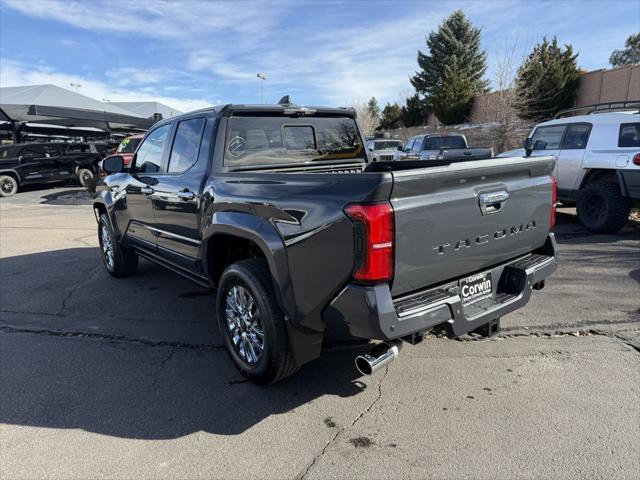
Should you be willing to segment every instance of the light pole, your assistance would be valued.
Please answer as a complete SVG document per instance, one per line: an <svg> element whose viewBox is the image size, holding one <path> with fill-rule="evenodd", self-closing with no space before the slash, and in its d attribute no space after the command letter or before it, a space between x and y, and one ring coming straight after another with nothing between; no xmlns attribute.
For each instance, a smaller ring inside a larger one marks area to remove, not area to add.
<svg viewBox="0 0 640 480"><path fill-rule="evenodd" d="M78 88L81 88L82 86L83 85L76 83L72 82L71 81L70 86L75 87L75 93L78 93Z"/></svg>
<svg viewBox="0 0 640 480"><path fill-rule="evenodd" d="M268 80L267 79L266 75L259 73L257 73L257 77L260 81L261 91L261 103L264 104L264 98L263 87L264 81Z"/></svg>

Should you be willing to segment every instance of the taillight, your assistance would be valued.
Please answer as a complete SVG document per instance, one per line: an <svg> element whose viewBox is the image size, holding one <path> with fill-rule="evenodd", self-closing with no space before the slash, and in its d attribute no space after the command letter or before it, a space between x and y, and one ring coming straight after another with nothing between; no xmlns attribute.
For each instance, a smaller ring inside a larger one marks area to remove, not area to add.
<svg viewBox="0 0 640 480"><path fill-rule="evenodd" d="M550 225L550 229L554 228L556 221L556 214L557 192L557 181L554 176L551 176L552 184L552 199L551 197L552 203L551 214Z"/></svg>
<svg viewBox="0 0 640 480"><path fill-rule="evenodd" d="M370 282L380 282L392 280L393 272L393 241L394 219L393 210L389 202L373 204L356 204L348 205L345 210L354 223L355 239L355 265L353 277L358 280Z"/></svg>
<svg viewBox="0 0 640 480"><path fill-rule="evenodd" d="M633 164L640 166L640 152L633 157Z"/></svg>

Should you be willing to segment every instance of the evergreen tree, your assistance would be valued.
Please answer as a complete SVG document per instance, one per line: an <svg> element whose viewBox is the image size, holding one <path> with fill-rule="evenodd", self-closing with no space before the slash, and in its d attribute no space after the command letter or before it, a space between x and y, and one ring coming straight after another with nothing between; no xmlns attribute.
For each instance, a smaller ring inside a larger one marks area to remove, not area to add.
<svg viewBox="0 0 640 480"><path fill-rule="evenodd" d="M461 72L446 68L443 77L443 85L431 98L433 111L437 118L445 125L451 125L465 121L467 119L471 109L474 95L473 82Z"/></svg>
<svg viewBox="0 0 640 480"><path fill-rule="evenodd" d="M401 111L402 115L401 119L405 127L410 127L422 124L428 112L428 108L426 102L417 94L415 94L408 98L405 106L402 107Z"/></svg>
<svg viewBox="0 0 640 480"><path fill-rule="evenodd" d="M640 63L640 32L628 37L625 43L625 48L621 50L615 50L611 55L609 60L612 66L617 67L627 65Z"/></svg>
<svg viewBox="0 0 640 480"><path fill-rule="evenodd" d="M396 103L393 104L387 103L382 112L382 114L379 129L386 129L393 128L397 127L401 120L402 114L400 106Z"/></svg>
<svg viewBox="0 0 640 480"><path fill-rule="evenodd" d="M371 97L367 103L366 109L370 117L376 125L380 118L380 108L377 100L375 97Z"/></svg>
<svg viewBox="0 0 640 480"><path fill-rule="evenodd" d="M455 123L464 121L466 117L456 116L456 112L461 115L471 107L461 109L461 102L465 100L469 101L474 95L488 91L488 82L484 77L487 67L487 53L480 48L480 29L473 26L462 11L458 10L452 14L439 26L438 31L430 33L426 40L429 51L429 55L418 52L418 63L420 70L410 79L417 92L426 96L429 104L434 106L434 112L443 123L451 122ZM461 96L453 98L455 105L450 112L441 99L451 98L453 92L458 92ZM458 85L453 88L448 87L446 76L457 81ZM439 100L437 110L434 103L436 96ZM448 118L446 122L440 116ZM465 88L461 90L463 83Z"/></svg>
<svg viewBox="0 0 640 480"><path fill-rule="evenodd" d="M571 107L575 98L580 74L576 60L578 55L573 53L572 45L565 45L563 50L558 44L555 35L551 42L544 38L542 43L538 44L525 60L518 71L516 80L517 108L519 116L526 120L539 121L551 117L560 110Z"/></svg>

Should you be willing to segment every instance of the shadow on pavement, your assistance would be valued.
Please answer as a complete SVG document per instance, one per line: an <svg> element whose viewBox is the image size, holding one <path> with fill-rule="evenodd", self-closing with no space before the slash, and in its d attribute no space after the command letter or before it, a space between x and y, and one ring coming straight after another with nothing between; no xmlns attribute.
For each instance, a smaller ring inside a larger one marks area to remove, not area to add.
<svg viewBox="0 0 640 480"><path fill-rule="evenodd" d="M170 439L201 431L225 435L240 434L268 417L288 412L323 396L351 397L366 390L353 363L354 356L368 347L337 348L303 368L293 377L271 387L259 387L246 382L235 369L224 351L212 315L213 295L168 271L143 261L139 274L123 280L114 279L104 272L96 248L75 248L0 259L2 305L0 311L0 423L51 428L79 429L111 436L140 439Z"/></svg>

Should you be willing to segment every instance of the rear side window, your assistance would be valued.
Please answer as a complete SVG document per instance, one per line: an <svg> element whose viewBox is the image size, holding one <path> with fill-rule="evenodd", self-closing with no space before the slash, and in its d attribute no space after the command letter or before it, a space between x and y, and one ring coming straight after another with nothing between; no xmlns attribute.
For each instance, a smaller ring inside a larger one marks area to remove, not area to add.
<svg viewBox="0 0 640 480"><path fill-rule="evenodd" d="M43 147L45 154L51 157L58 156L60 155L60 150L58 146L54 145L50 145L44 144Z"/></svg>
<svg viewBox="0 0 640 480"><path fill-rule="evenodd" d="M229 118L226 135L224 161L225 165L237 167L262 167L297 164L315 161L364 160L364 147L354 119L350 117L237 116Z"/></svg>
<svg viewBox="0 0 640 480"><path fill-rule="evenodd" d="M532 142L534 150L542 150L559 149L567 125L559 125L555 126L537 127L532 137Z"/></svg>
<svg viewBox="0 0 640 480"><path fill-rule="evenodd" d="M162 156L167 137L170 130L170 125L168 124L160 127L151 132L140 146L137 153L134 173L160 173L162 162Z"/></svg>
<svg viewBox="0 0 640 480"><path fill-rule="evenodd" d="M179 122L172 149L168 169L168 173L181 173L189 169L197 161L198 157L203 128L205 122L205 118L195 118Z"/></svg>
<svg viewBox="0 0 640 480"><path fill-rule="evenodd" d="M70 153L83 153L90 152L90 146L87 144L70 144L67 151Z"/></svg>
<svg viewBox="0 0 640 480"><path fill-rule="evenodd" d="M629 147L640 147L640 123L629 123L625 124L621 124L619 133L618 146L622 148Z"/></svg>
<svg viewBox="0 0 640 480"><path fill-rule="evenodd" d="M562 146L563 149L585 149L588 141L592 126L591 124L571 124L569 127Z"/></svg>

